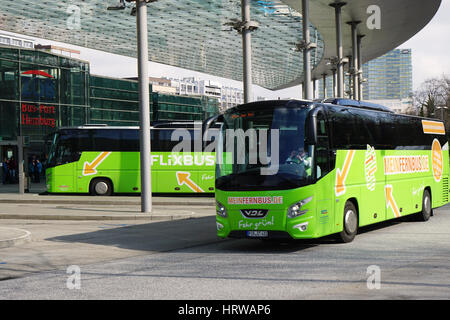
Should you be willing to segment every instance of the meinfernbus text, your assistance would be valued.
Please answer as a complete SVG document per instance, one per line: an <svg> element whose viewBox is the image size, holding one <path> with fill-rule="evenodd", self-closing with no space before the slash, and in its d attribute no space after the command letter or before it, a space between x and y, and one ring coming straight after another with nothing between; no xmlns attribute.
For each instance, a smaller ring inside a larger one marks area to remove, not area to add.
<svg viewBox="0 0 450 320"><path fill-rule="evenodd" d="M449 159L448 142L443 121L397 114L382 106L351 100L335 99L319 103L307 101L265 101L246 104L227 110L223 116L219 144L216 174L216 218L218 237L256 238L316 238L334 234L343 242L349 242L353 240L360 227L413 214L420 220L427 221L433 213L432 209L448 203L448 187Z"/></svg>
<svg viewBox="0 0 450 320"><path fill-rule="evenodd" d="M138 127L119 127L95 125L89 125L80 127L62 128L55 133L47 164L46 175L47 191L51 193L89 193L93 195L107 196L116 193L140 193L140 175L139 132ZM153 124L151 131L151 142L152 192L159 193L214 193L214 182L215 156L213 152L203 152L201 131L202 123L198 125L191 122L169 122ZM185 143L182 152L174 151L182 139Z"/></svg>

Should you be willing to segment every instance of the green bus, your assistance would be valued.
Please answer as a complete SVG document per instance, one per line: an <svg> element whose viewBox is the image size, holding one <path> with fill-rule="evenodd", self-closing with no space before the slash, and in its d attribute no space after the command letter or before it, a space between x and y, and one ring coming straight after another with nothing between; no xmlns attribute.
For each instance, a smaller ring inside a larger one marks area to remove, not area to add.
<svg viewBox="0 0 450 320"><path fill-rule="evenodd" d="M106 196L118 193L140 193L139 127L121 127L97 125L86 125L78 127L61 128L54 135L46 167L46 185L48 193L88 193L92 195ZM203 152L200 132L203 124L190 122L161 122L152 124L151 131L152 193L214 193L215 156L213 152ZM172 134L181 128L179 139L188 141L188 147L177 152L173 151L179 141L172 141ZM195 141L201 141L198 146Z"/></svg>
<svg viewBox="0 0 450 320"><path fill-rule="evenodd" d="M315 238L335 234L341 242L351 242L360 227L413 214L425 222L433 213L432 209L448 203L449 150L444 124L439 120L396 114L385 107L359 101L340 99L333 99L319 102L289 100L263 101L241 105L226 111L222 118L223 123L220 131L216 175L216 224L218 237L251 238L286 238L290 239ZM267 158L255 156L266 141ZM259 140L251 147L252 137ZM264 132L265 140L261 141L260 134Z"/></svg>

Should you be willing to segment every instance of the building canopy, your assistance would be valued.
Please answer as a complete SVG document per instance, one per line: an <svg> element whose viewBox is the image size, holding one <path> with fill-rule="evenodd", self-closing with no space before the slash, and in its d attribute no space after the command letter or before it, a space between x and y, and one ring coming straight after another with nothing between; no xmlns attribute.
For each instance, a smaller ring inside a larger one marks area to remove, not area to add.
<svg viewBox="0 0 450 320"><path fill-rule="evenodd" d="M149 49L149 61L161 63L241 81L242 77L242 53L241 36L230 26L230 22L241 21L241 0L160 0L148 4ZM126 10L106 10L119 4L119 0L93 0L85 1L65 0L53 1L31 0L0 0L0 29L3 30L132 57L137 57L136 30L136 19L131 14L135 3L127 3ZM302 38L301 0L251 0L251 18L260 25L252 35L252 71L254 84L270 89L278 89L293 86L302 82L302 54L296 49ZM361 57L364 62L383 54L401 44L415 34L429 22L439 7L441 0L428 0L426 6L422 0L348 0L343 9L343 32L344 54L351 53L350 26L345 25L345 21L360 20L358 32L365 35ZM313 68L313 77L319 78L324 72L330 74L332 57L336 55L335 43L334 10L329 4L331 0L310 0L311 20L310 30L311 41L317 44L311 55L311 64ZM381 11L381 25L379 29L368 29L366 21L373 17L373 12L367 9L375 4Z"/></svg>

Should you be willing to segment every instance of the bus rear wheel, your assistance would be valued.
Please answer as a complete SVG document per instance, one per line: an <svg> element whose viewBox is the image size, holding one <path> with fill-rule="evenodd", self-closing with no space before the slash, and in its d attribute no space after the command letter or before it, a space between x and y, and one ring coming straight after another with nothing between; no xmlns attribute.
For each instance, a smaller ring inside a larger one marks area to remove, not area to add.
<svg viewBox="0 0 450 320"><path fill-rule="evenodd" d="M92 181L90 187L90 193L91 195L100 196L108 196L112 195L113 189L113 187L111 181L107 179L101 178L97 178Z"/></svg>
<svg viewBox="0 0 450 320"><path fill-rule="evenodd" d="M416 218L417 216L417 220L421 221L425 221L424 222L429 220L432 214L432 205L430 192L426 189L425 189L423 193L422 207L422 211L417 213Z"/></svg>
<svg viewBox="0 0 450 320"><path fill-rule="evenodd" d="M352 201L347 201L344 208L343 225L343 229L338 235L338 239L340 242L347 243L353 241L357 233L358 229L358 214L357 210L355 206Z"/></svg>

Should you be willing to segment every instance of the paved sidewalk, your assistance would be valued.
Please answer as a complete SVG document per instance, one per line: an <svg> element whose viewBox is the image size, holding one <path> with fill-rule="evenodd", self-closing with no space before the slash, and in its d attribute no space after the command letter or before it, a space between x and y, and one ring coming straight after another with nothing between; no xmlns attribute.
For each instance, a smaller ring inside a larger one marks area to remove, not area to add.
<svg viewBox="0 0 450 320"><path fill-rule="evenodd" d="M50 220L148 220L169 220L186 219L214 215L215 213L214 207L210 205L194 205L187 202L169 205L154 205L151 213L141 213L140 204L124 204L117 201L105 202L92 204L81 202L75 204L71 203L22 202L16 203L2 203L0 206L0 219Z"/></svg>
<svg viewBox="0 0 450 320"><path fill-rule="evenodd" d="M19 244L26 243L24 242L30 241L31 237L31 233L29 231L21 229L5 227L0 227L0 248L4 248L13 246Z"/></svg>

